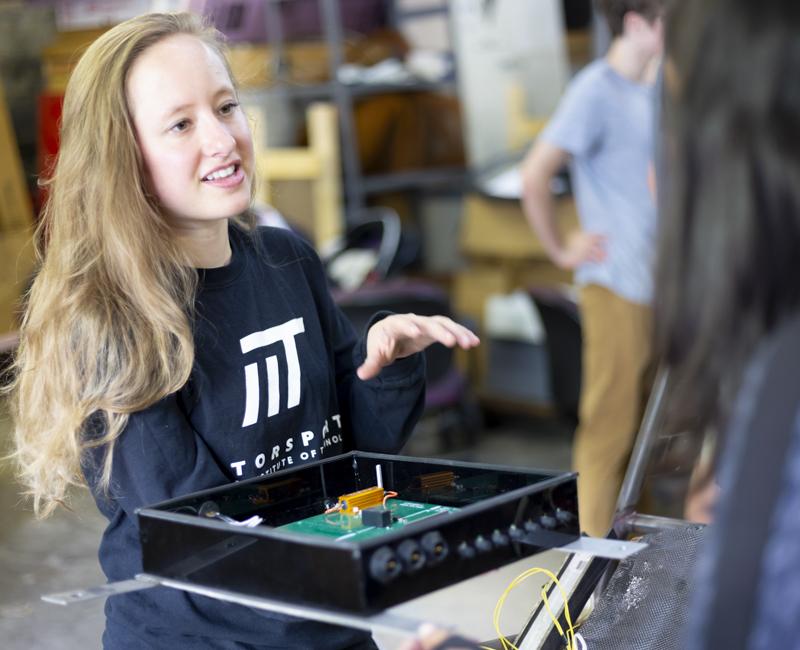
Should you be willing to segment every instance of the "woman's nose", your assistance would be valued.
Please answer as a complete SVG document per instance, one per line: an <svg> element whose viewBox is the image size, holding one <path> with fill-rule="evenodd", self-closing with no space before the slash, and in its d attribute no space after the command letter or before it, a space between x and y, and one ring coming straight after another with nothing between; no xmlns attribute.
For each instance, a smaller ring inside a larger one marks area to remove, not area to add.
<svg viewBox="0 0 800 650"><path fill-rule="evenodd" d="M209 117L201 124L201 139L203 154L210 157L220 157L224 158L232 152L235 146L235 139L225 125L215 118Z"/></svg>

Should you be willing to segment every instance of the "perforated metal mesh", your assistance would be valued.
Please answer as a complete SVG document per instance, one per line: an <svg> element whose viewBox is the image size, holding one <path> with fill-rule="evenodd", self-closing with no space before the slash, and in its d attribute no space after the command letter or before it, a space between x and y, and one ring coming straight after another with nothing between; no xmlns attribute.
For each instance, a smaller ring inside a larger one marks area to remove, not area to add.
<svg viewBox="0 0 800 650"><path fill-rule="evenodd" d="M579 630L586 643L587 650L676 650L682 647L691 584L697 554L707 529L701 526L689 525L680 528L664 530L644 537L649 546L637 554L621 562L590 617Z"/></svg>

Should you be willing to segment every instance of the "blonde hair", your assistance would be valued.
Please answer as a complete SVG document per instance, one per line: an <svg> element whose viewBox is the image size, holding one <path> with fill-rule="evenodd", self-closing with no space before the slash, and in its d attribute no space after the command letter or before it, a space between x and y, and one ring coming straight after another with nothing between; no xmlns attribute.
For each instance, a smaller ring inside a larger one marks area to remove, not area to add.
<svg viewBox="0 0 800 650"><path fill-rule="evenodd" d="M96 40L80 59L70 79L64 99L59 155L49 184L49 197L36 235L40 267L27 298L10 390L18 474L40 517L50 515L58 504L66 505L70 485L86 485L81 466L89 447L108 445L99 486L109 489L114 441L124 429L130 416L180 389L189 379L195 356L191 322L198 278L186 253L179 247L148 184L126 99L126 77L133 63L147 48L174 34L193 34L215 50L227 66L221 37L197 16L182 14L148 14L119 24ZM102 435L91 437L86 432L89 417L100 419Z"/></svg>

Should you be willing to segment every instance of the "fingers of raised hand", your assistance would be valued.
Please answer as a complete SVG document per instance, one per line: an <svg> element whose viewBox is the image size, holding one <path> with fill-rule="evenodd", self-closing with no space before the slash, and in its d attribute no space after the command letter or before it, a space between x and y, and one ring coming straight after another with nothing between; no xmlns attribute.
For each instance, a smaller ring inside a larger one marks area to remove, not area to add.
<svg viewBox="0 0 800 650"><path fill-rule="evenodd" d="M435 337L436 340L450 347L458 346L467 349L474 347L480 343L479 338L469 329L447 317L443 316L434 316L429 317L438 328L439 336Z"/></svg>
<svg viewBox="0 0 800 650"><path fill-rule="evenodd" d="M367 357L357 372L360 379L368 379L377 375L381 368L391 363L397 358L404 357L423 350L433 343L438 342L448 347L460 346L465 349L475 347L480 342L477 336L468 329L445 316L421 316L413 314L389 315L369 329L367 337Z"/></svg>

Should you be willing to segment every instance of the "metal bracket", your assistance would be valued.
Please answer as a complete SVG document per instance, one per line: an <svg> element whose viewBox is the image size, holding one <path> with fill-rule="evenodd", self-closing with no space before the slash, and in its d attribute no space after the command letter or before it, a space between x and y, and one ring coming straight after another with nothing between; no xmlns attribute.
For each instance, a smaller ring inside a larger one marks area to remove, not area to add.
<svg viewBox="0 0 800 650"><path fill-rule="evenodd" d="M574 535L568 535L560 532L544 529L540 529L534 532L529 532L516 541L520 543L536 546L544 550L556 550L571 554L576 553L586 554L596 557L618 560L624 559L638 552L647 547L646 543L595 537L583 536L576 539Z"/></svg>
<svg viewBox="0 0 800 650"><path fill-rule="evenodd" d="M568 553L580 553L615 560L622 560L642 550L648 546L646 543L640 542L589 537L584 536L566 545L558 547L554 549Z"/></svg>
<svg viewBox="0 0 800 650"><path fill-rule="evenodd" d="M370 616L366 616L314 607L295 604L198 585L183 581L163 578L149 574L139 574L133 579L88 588L42 596L43 601L60 605L68 605L158 586L165 586L251 607L333 624L368 630L384 630L395 634L414 635L423 621L398 615L389 610ZM586 537L582 537L567 544L555 547L562 552L620 560L634 554L646 547L645 543ZM542 545L541 532L518 540L522 543Z"/></svg>
<svg viewBox="0 0 800 650"><path fill-rule="evenodd" d="M174 588L224 601L235 603L250 607L332 624L366 630L382 630L396 635L413 636L424 621L399 615L388 610L371 616L362 616L350 613L288 603L209 587L205 587L177 580L162 578L148 574L139 574L133 579L109 583L104 585L78 590L47 595L40 597L47 602L60 605L68 605L158 586Z"/></svg>
<svg viewBox="0 0 800 650"><path fill-rule="evenodd" d="M40 596L43 601L64 606L79 602L83 602L129 592L136 591L156 586L160 583L159 579L144 574L140 574L133 579L109 583L88 588Z"/></svg>
<svg viewBox="0 0 800 650"><path fill-rule="evenodd" d="M162 585L179 589L221 600L251 607L331 624L366 630L375 630L410 636L414 636L425 621L398 615L389 610L372 615L361 615L315 607L294 604L261 597L256 597L215 588L205 587L176 580L156 578Z"/></svg>

